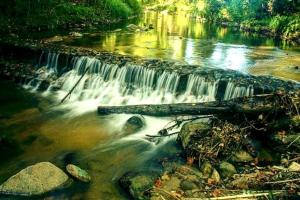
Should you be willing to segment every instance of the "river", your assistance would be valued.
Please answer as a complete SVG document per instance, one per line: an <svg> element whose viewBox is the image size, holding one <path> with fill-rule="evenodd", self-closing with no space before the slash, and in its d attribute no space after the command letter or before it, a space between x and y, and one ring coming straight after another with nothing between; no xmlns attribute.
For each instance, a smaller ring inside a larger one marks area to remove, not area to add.
<svg viewBox="0 0 300 200"><path fill-rule="evenodd" d="M161 87L150 92L147 83L140 86L141 90L124 94L118 80L109 80L107 84L92 78L90 90L86 90L82 84L82 90L75 91L70 100L65 105L57 105L81 74L67 74L64 89L54 94L50 92L37 92L31 87L16 88L11 82L1 81L0 116L0 123L2 138L7 138L9 148L0 150L6 154L2 155L0 163L0 183L26 166L43 161L50 161L63 169L67 163L73 163L87 170L92 177L92 182L88 185L76 182L68 189L49 194L46 198L51 199L126 199L130 198L119 188L117 181L124 173L133 170L146 170L161 171L161 160L181 152L174 137L167 138L157 144L146 139L145 134L155 134L169 122L172 118L162 118L146 117L146 126L143 130L133 134L126 133L122 128L129 115L97 116L96 107L99 103L108 104L122 104L126 102L137 102L140 98L145 102L154 101L158 103L167 102L181 102L190 101L184 93L179 100L172 93L172 86L176 77L171 74L163 74L157 84ZM300 48L272 39L255 36L240 32L234 28L220 27L203 23L187 15L170 15L162 13L146 12L140 21L134 22L139 26L147 26L152 25L154 29L146 31L129 31L125 28L128 23L122 25L122 30L101 32L96 30L87 33L81 38L65 38L62 43L72 46L77 46L148 58L173 60L198 66L235 70L245 73L256 74L266 74L299 81L300 77L299 71L295 70L295 66L300 66ZM89 58L75 60L80 67L82 62L92 63L99 62ZM204 83L209 90L214 91L214 86ZM82 94L86 93L98 96L92 99L89 94L83 98ZM155 92L163 90L163 96ZM194 94L193 100L200 99ZM151 75L152 71L142 72Z"/></svg>

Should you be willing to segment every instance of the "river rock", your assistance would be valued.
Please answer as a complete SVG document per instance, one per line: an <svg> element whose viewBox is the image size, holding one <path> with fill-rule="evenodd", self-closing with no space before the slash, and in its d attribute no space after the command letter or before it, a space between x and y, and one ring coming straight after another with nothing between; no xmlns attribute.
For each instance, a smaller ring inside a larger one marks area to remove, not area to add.
<svg viewBox="0 0 300 200"><path fill-rule="evenodd" d="M135 31L139 29L139 26L133 24L129 24L126 28L130 31Z"/></svg>
<svg viewBox="0 0 300 200"><path fill-rule="evenodd" d="M230 163L224 161L220 164L219 168L221 176L225 178L230 177L231 177L238 172L236 170L234 166L235 165L233 165Z"/></svg>
<svg viewBox="0 0 300 200"><path fill-rule="evenodd" d="M198 188L196 184L192 182L187 180L183 180L180 184L181 189L184 190L190 190L197 189Z"/></svg>
<svg viewBox="0 0 300 200"><path fill-rule="evenodd" d="M22 170L18 173L10 178L0 186L0 193L5 194L17 195L26 196L39 195L58 189L62 187L66 184L69 179L67 175L60 169L51 163L49 162L42 162L28 167Z"/></svg>
<svg viewBox="0 0 300 200"><path fill-rule="evenodd" d="M81 33L77 32L70 32L69 35L73 37L82 37L83 35Z"/></svg>
<svg viewBox="0 0 300 200"><path fill-rule="evenodd" d="M234 162L241 163L249 162L253 161L253 158L248 152L244 151L237 151L239 152L235 152L232 158L233 163Z"/></svg>
<svg viewBox="0 0 300 200"><path fill-rule="evenodd" d="M163 180L164 184L163 185L163 189L167 190L168 191L177 191L180 186L181 182L179 178L175 176L172 176L168 179L170 180Z"/></svg>
<svg viewBox="0 0 300 200"><path fill-rule="evenodd" d="M289 171L296 172L300 172L300 164L296 162L292 162L289 166L288 169Z"/></svg>
<svg viewBox="0 0 300 200"><path fill-rule="evenodd" d="M212 165L208 162L205 161L200 167L200 171L202 172L204 177L210 177L213 171L213 169Z"/></svg>
<svg viewBox="0 0 300 200"><path fill-rule="evenodd" d="M139 200L145 199L144 192L152 188L153 185L158 177L157 175L152 173L146 172L129 172L120 178L119 183L123 189L124 188L134 199Z"/></svg>
<svg viewBox="0 0 300 200"><path fill-rule="evenodd" d="M180 134L179 132L178 137L181 142L183 148L186 149L191 142L192 138L193 135L198 134L200 134L209 131L211 127L209 123L201 122L189 122L185 124L184 124L182 128L181 129Z"/></svg>
<svg viewBox="0 0 300 200"><path fill-rule="evenodd" d="M128 119L125 124L123 128L123 130L127 133L133 133L138 131L143 128L145 124L145 120L143 116L139 115L135 115L137 116L133 116Z"/></svg>
<svg viewBox="0 0 300 200"><path fill-rule="evenodd" d="M79 180L83 182L90 182L91 180L91 178L87 171L84 170L72 164L68 164L66 167L67 172L74 177Z"/></svg>
<svg viewBox="0 0 300 200"><path fill-rule="evenodd" d="M213 171L210 177L210 179L211 179L215 182L213 183L218 183L222 180L221 179L220 175L216 169L213 169Z"/></svg>

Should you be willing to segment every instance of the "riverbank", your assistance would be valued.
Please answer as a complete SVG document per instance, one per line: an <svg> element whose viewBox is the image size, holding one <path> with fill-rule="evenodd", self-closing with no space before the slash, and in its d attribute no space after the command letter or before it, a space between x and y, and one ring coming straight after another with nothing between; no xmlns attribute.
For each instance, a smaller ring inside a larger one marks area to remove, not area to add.
<svg viewBox="0 0 300 200"><path fill-rule="evenodd" d="M109 0L101 1L55 1L57 0L50 1L32 2L28 0L23 2L12 2L5 4L0 4L0 6L3 10L0 16L1 24L1 34L17 33L18 34L26 34L26 31L35 32L49 31L50 32L54 30L70 30L95 29L101 29L105 30L108 26L119 23L123 20L132 19L141 13L141 5L135 0L129 0L123 1L119 0L107 1Z"/></svg>
<svg viewBox="0 0 300 200"><path fill-rule="evenodd" d="M299 90L292 94L277 94L269 96L254 97L251 102L256 104L252 105L253 113L237 113L231 114L195 117L190 119L177 116L175 120L157 134L147 136L153 141L173 135L178 134L177 140L183 150L182 154L177 155L177 159L168 156L160 162L164 169L161 173L154 174L150 171L133 171L124 175L120 180L122 187L135 199L149 199L153 200L170 199L174 200L195 198L208 199L248 199L264 197L269 197L277 199L297 199L300 195L300 190L298 182L300 182L299 145L299 136L300 120L298 111L299 107ZM256 107L261 108L259 100L274 108L265 113L254 111ZM174 132L173 128L182 126L180 132ZM248 100L244 98L242 102L246 108ZM280 107L284 110L275 111Z"/></svg>
<svg viewBox="0 0 300 200"><path fill-rule="evenodd" d="M201 22L205 22L217 24L222 26L239 28L242 31L253 34L256 34L268 37L280 38L286 41L300 45L300 29L299 24L300 20L299 9L299 5L294 1L274 1L262 0L255 3L251 3L243 0L227 2L215 1L197 1L190 3L179 1L169 0L164 2L156 1L147 2L144 9L154 11L165 13L169 13L175 15L181 12L187 13Z"/></svg>

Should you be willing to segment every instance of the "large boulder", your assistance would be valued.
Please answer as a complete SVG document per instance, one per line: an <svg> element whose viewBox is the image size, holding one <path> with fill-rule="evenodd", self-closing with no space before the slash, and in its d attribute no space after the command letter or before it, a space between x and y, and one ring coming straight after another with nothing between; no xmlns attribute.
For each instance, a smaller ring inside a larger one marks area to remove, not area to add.
<svg viewBox="0 0 300 200"><path fill-rule="evenodd" d="M60 188L66 185L69 179L67 175L60 169L51 163L49 162L42 162L28 167L22 170L18 173L10 178L0 186L0 193L3 194L26 196L40 195Z"/></svg>
<svg viewBox="0 0 300 200"><path fill-rule="evenodd" d="M192 141L193 136L197 134L201 134L202 133L207 132L211 129L211 125L207 122L189 122L185 124L184 124L182 128L181 129L180 133L178 134L178 138L181 142L183 148L186 149L188 146Z"/></svg>

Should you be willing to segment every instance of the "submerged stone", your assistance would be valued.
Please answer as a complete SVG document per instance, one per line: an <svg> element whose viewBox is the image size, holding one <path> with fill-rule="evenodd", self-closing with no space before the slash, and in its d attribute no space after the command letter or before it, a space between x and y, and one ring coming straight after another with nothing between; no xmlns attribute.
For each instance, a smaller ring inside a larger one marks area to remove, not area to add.
<svg viewBox="0 0 300 200"><path fill-rule="evenodd" d="M49 162L42 162L28 167L22 170L18 173L10 178L0 186L0 193L5 194L15 195L26 196L40 195L60 188L66 184L69 179L67 175L60 169L51 163Z"/></svg>
<svg viewBox="0 0 300 200"><path fill-rule="evenodd" d="M127 133L133 133L138 131L143 128L145 124L145 120L143 116L139 115L135 115L137 116L133 116L128 119L125 124L123 130Z"/></svg>

